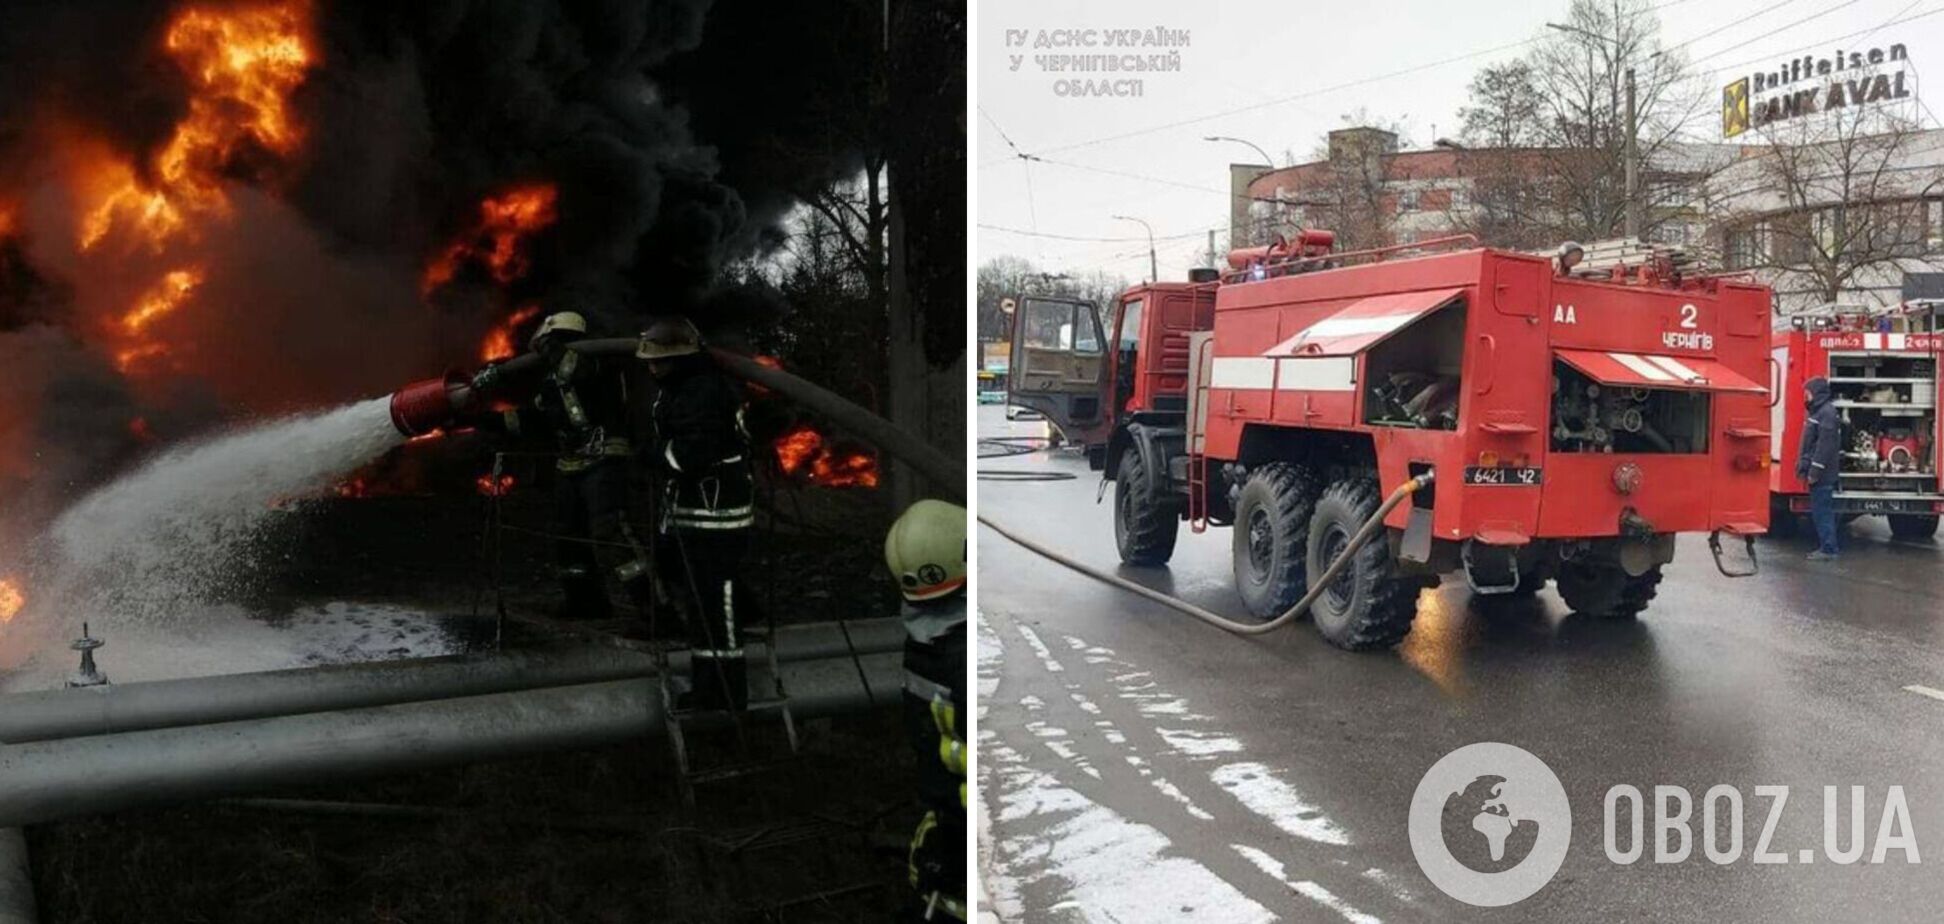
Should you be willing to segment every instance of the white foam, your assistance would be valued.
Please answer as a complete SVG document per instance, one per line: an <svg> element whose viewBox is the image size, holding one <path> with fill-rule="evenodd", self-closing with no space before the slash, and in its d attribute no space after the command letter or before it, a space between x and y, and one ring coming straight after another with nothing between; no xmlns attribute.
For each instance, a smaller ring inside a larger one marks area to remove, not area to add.
<svg viewBox="0 0 1944 924"><path fill-rule="evenodd" d="M327 411L278 419L176 447L87 496L60 516L48 532L55 542L57 585L66 621L75 621L78 613L127 621L166 622L206 610L206 603L226 599L245 587L256 566L264 530L288 502L329 487L335 479L380 455L403 439L389 421L389 398L377 398Z"/></svg>

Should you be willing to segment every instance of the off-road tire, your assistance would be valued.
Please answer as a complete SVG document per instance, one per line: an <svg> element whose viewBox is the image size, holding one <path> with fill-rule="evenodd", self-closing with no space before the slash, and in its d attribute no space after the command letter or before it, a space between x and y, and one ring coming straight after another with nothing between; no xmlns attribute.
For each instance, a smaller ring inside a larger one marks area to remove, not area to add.
<svg viewBox="0 0 1944 924"><path fill-rule="evenodd" d="M1892 536L1898 539L1912 541L1932 538L1936 533L1939 521L1939 515L1902 514L1887 516Z"/></svg>
<svg viewBox="0 0 1944 924"><path fill-rule="evenodd" d="M1409 633L1425 577L1402 575L1384 535L1380 533L1355 552L1351 566L1341 573L1331 588L1316 597L1309 614L1320 635L1333 644L1348 650L1386 649L1395 645ZM1347 546L1349 541L1378 510L1383 500L1376 483L1366 477L1333 482L1319 497L1312 515L1306 551L1306 566L1310 575L1319 576Z"/></svg>
<svg viewBox="0 0 1944 924"><path fill-rule="evenodd" d="M1288 463L1270 463L1251 470L1235 499L1232 548L1235 585L1249 612L1261 620L1273 619L1295 604L1306 591L1305 570L1308 527L1320 485L1314 473L1306 467Z"/></svg>
<svg viewBox="0 0 1944 924"><path fill-rule="evenodd" d="M1159 565L1168 562L1176 546L1180 517L1180 501L1164 488L1157 489L1155 479L1151 479L1138 446L1129 446L1123 452L1115 480L1114 515L1115 533L1119 554L1123 562L1135 565Z"/></svg>
<svg viewBox="0 0 1944 924"><path fill-rule="evenodd" d="M1636 618L1656 596L1658 584L1662 581L1662 570L1658 565L1639 576L1630 576L1616 563L1583 564L1574 562L1560 564L1556 577L1556 585L1561 596L1571 610L1578 614L1605 619L1623 620Z"/></svg>

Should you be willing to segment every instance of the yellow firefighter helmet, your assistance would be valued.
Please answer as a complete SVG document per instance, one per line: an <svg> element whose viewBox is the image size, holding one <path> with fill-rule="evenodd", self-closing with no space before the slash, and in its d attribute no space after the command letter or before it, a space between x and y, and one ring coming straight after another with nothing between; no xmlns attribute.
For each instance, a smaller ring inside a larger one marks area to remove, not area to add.
<svg viewBox="0 0 1944 924"><path fill-rule="evenodd" d="M554 334L564 332L584 336L588 329L585 317L578 312L568 311L560 311L547 316L530 339L530 348L537 350L542 340Z"/></svg>
<svg viewBox="0 0 1944 924"><path fill-rule="evenodd" d="M636 354L640 359L655 360L667 359L699 353L701 348L701 336L695 325L687 317L667 316L651 322L641 335Z"/></svg>
<svg viewBox="0 0 1944 924"><path fill-rule="evenodd" d="M901 592L908 601L923 601L943 597L964 588L966 577L966 549L967 515L964 508L947 502L927 499L914 503L897 519L885 537L886 564L899 583Z"/></svg>

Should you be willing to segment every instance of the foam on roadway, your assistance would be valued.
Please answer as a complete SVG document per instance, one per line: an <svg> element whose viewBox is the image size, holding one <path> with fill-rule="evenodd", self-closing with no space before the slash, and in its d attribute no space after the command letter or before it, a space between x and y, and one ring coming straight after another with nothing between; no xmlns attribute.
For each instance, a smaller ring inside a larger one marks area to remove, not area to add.
<svg viewBox="0 0 1944 924"><path fill-rule="evenodd" d="M1474 608L1461 578L1423 594L1413 632L1395 652L1355 654L1329 647L1306 622L1263 639L1238 638L1050 563L984 529L978 534L980 857L983 885L1005 921L1769 920L1933 920L1944 903L1944 879L1926 866L1944 861L1944 702L1906 686L1944 690L1944 557L1937 544L1892 544L1881 519L1853 525L1849 550L1836 566L1806 563L1800 541L1763 540L1761 575L1734 581L1718 576L1700 539L1684 536L1655 603L1637 623L1572 617L1554 592L1489 615ZM1407 809L1420 776L1449 750L1478 741L1504 741L1530 750L1560 775L1575 814L1570 849L1558 876L1529 900L1492 912L1446 898L1419 871L1407 841ZM1070 470L1077 481L980 484L981 512L1098 568L1117 569L1109 502L1094 504L1098 476L1071 454L1042 453L982 461L982 468ZM1603 848L1603 795L1616 784L1685 786L1697 801L1692 858L1679 863L1610 863ZM1843 786L1841 850L1849 848L1847 786L1868 786L1865 838L1873 843L1886 787L1904 787L1922 862L1834 864L1823 857L1823 786ZM1184 533L1171 566L1118 573L1224 614L1246 618L1231 585L1228 529ZM1733 784L1744 796L1742 859L1721 867L1703 857L1698 802L1711 785ZM1792 787L1770 847L1790 856L1788 865L1755 865L1749 858L1768 811L1756 785ZM998 406L979 408L982 435L1033 433L1039 425L1007 424Z"/></svg>

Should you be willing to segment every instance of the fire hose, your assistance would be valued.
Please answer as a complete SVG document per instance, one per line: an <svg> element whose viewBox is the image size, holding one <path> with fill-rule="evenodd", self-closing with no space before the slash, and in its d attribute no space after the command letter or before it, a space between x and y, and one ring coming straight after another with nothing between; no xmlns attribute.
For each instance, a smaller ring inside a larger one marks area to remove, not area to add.
<svg viewBox="0 0 1944 924"><path fill-rule="evenodd" d="M1385 518L1396 506L1433 482L1435 473L1429 471L1408 480L1390 493L1371 517L1365 521L1340 555L1317 577L1311 580L1306 594L1281 615L1263 623L1246 623L1224 617L1199 606L1087 565L998 524L982 514L978 518L979 522L1020 546L1069 569L1187 614L1228 632L1240 635L1263 635L1284 627L1304 615L1325 590L1341 575L1361 548L1383 532Z"/></svg>
<svg viewBox="0 0 1944 924"><path fill-rule="evenodd" d="M962 502L966 495L964 466L946 453L849 400L797 376L719 348L709 348L714 359L729 373L788 397L915 468L933 482L936 489ZM460 374L412 383L394 394L391 407L393 423L406 435L419 435L444 427L476 400L469 380ZM577 341L567 347L588 356L634 356L640 342L632 338L606 338ZM536 369L542 359L529 352L498 365L501 376L519 375Z"/></svg>

